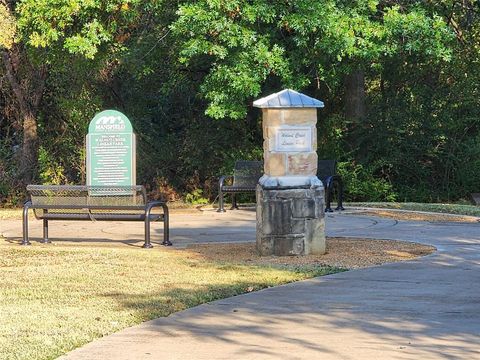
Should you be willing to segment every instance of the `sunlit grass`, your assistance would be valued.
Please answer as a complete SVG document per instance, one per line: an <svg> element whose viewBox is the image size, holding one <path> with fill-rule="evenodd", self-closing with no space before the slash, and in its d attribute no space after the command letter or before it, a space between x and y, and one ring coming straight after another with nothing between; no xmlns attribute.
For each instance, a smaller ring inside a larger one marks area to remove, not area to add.
<svg viewBox="0 0 480 360"><path fill-rule="evenodd" d="M156 317L163 316L206 302L268 287L334 272L339 269L307 266L297 268L262 266L250 266L234 263L209 261L197 253L186 250L165 249L160 247L149 250L133 248L77 247L57 245L35 245L28 247L9 244L0 246L0 270L2 274L0 282L0 359L52 359L93 340L124 328Z"/></svg>
<svg viewBox="0 0 480 360"><path fill-rule="evenodd" d="M14 208L8 209L0 209L0 220L19 219L23 218L22 217L22 209Z"/></svg>
<svg viewBox="0 0 480 360"><path fill-rule="evenodd" d="M378 208L393 209L414 211L435 212L437 213L454 214L472 216L480 216L480 207L478 206L461 204L452 204L430 203L408 203L386 202L378 202L374 203L365 202L361 203L348 203L343 205L347 207L365 207Z"/></svg>
<svg viewBox="0 0 480 360"><path fill-rule="evenodd" d="M458 204L422 203L404 203L386 202L370 203L367 202L363 203L348 203L344 206L349 207L369 207L404 210L415 211L433 212L463 215L474 216L480 216L480 207L472 205Z"/></svg>

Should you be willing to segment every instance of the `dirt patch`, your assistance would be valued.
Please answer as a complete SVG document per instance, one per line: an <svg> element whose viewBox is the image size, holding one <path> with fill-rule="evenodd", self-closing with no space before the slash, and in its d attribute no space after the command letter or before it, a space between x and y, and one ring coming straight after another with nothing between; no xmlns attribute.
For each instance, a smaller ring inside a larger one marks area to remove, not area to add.
<svg viewBox="0 0 480 360"><path fill-rule="evenodd" d="M327 253L323 255L293 256L282 257L270 256L261 257L257 254L254 243L228 244L201 244L188 246L184 251L192 252L201 257L210 261L229 262L252 265L323 265L351 269L367 267L386 263L410 260L422 256L430 254L436 250L433 246L428 246L415 243L400 241L345 238L327 238Z"/></svg>
<svg viewBox="0 0 480 360"><path fill-rule="evenodd" d="M424 213L418 212L404 211L388 210L380 209L378 210L372 210L360 211L352 213L354 215L359 215L376 216L394 219L397 220L407 220L420 221L439 222L479 222L478 217L468 216L456 215L436 213Z"/></svg>

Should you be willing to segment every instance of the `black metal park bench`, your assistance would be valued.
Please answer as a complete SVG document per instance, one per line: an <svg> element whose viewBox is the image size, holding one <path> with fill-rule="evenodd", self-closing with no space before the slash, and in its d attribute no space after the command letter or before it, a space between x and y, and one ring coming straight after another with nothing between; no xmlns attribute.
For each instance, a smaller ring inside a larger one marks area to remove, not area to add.
<svg viewBox="0 0 480 360"><path fill-rule="evenodd" d="M36 218L43 221L43 242L48 244L48 223L52 220L82 220L105 221L143 221L145 225L145 242L142 247L147 248L153 247L150 240L150 221L162 221L164 225L164 238L162 244L167 246L172 245L169 239L169 214L167 204L161 201L154 201L148 202L144 186L80 186L58 185L28 185L27 189L31 200L24 203L23 214L23 236L22 245L30 245L28 233L28 210L33 209ZM162 214L152 213L152 208L162 208Z"/></svg>
<svg viewBox="0 0 480 360"><path fill-rule="evenodd" d="M218 212L225 212L224 203L224 195L228 193L232 195L232 205L231 209L238 209L236 198L236 193L255 192L258 181L263 174L263 161L236 161L233 176L221 176L219 182L219 205ZM326 212L333 212L331 204L336 187L337 193L337 206L334 210L344 210L343 203L343 182L341 176L336 173L336 160L318 160L317 176L323 183L325 190L325 194ZM233 183L230 185L226 185L227 180Z"/></svg>
<svg viewBox="0 0 480 360"><path fill-rule="evenodd" d="M224 205L224 194L230 193L232 196L232 205L231 209L238 209L236 194L239 193L251 192L255 193L258 181L263 174L263 161L236 161L234 168L234 172L233 176L221 176L219 180L219 205L218 212L225 212ZM226 185L227 180L233 183L230 185Z"/></svg>
<svg viewBox="0 0 480 360"><path fill-rule="evenodd" d="M335 186L337 186L337 206L334 210L344 210L343 203L343 182L341 176L336 174L336 160L318 160L317 176L323 183L325 190L325 199L326 205L325 212L333 212L331 206L331 202L333 197Z"/></svg>

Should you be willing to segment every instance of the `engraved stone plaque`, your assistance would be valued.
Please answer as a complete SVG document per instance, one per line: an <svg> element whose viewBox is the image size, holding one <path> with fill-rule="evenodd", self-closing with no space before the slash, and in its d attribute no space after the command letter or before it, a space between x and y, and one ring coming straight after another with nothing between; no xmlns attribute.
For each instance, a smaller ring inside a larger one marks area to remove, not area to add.
<svg viewBox="0 0 480 360"><path fill-rule="evenodd" d="M312 127L302 127L304 128L296 127L291 127L287 128L277 128L275 147L275 151L282 152L312 152Z"/></svg>

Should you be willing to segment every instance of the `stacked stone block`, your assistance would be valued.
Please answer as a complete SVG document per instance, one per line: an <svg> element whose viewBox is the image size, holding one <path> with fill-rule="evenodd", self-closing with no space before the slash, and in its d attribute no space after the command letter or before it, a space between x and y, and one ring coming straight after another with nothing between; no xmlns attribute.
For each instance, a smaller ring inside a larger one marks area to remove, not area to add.
<svg viewBox="0 0 480 360"><path fill-rule="evenodd" d="M292 255L325 254L324 194L322 187L303 189L273 189L267 190L258 185L257 190L257 250L262 256L273 255Z"/></svg>

